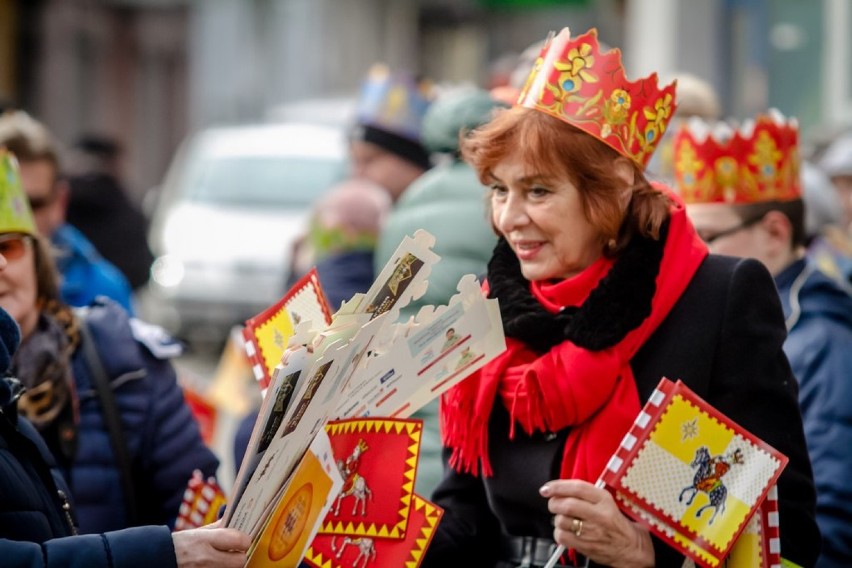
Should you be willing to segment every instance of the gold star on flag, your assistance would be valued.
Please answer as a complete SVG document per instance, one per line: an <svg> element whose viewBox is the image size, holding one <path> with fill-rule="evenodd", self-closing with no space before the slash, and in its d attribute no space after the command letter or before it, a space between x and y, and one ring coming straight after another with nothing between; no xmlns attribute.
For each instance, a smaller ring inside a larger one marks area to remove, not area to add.
<svg viewBox="0 0 852 568"><path fill-rule="evenodd" d="M682 434L682 441L696 437L697 437L698 433L698 423L697 418L695 418L682 424L681 428Z"/></svg>

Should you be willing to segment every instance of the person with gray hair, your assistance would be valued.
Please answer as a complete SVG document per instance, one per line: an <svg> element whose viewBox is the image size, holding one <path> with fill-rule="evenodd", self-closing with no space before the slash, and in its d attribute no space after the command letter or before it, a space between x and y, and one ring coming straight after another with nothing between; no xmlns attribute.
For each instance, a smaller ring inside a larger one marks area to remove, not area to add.
<svg viewBox="0 0 852 568"><path fill-rule="evenodd" d="M801 172L803 189L802 196L805 206L805 230L807 237L807 257L823 272L841 283L849 290L852 273L852 240L841 228L844 216L840 198L828 176L818 167L804 160Z"/></svg>
<svg viewBox="0 0 852 568"><path fill-rule="evenodd" d="M837 210L840 216L839 221L824 232L826 236L823 246L830 254L839 273L847 283L852 283L852 133L839 137L827 147L818 163L821 170L827 175L830 180L836 195Z"/></svg>
<svg viewBox="0 0 852 568"><path fill-rule="evenodd" d="M843 214L843 227L846 232L852 231L852 134L846 134L829 145L819 163L822 170L829 176L841 203Z"/></svg>

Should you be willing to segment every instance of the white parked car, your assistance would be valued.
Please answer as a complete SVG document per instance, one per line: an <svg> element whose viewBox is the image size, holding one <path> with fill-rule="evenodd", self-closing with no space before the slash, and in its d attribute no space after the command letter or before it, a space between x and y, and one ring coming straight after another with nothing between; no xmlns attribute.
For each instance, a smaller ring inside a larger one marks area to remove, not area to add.
<svg viewBox="0 0 852 568"><path fill-rule="evenodd" d="M155 257L148 293L143 305L144 317L185 338L223 339L230 328L263 310L283 295L294 241L303 234L313 201L345 175L346 146L343 128L316 124L283 123L265 125L213 128L200 132L182 145L167 173L152 220L149 238Z"/></svg>

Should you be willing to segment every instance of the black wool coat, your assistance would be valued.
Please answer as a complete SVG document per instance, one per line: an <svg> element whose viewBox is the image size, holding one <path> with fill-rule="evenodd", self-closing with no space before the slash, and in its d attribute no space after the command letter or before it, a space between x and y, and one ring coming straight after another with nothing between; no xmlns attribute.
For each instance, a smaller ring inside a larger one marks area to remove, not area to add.
<svg viewBox="0 0 852 568"><path fill-rule="evenodd" d="M662 377L681 380L711 405L787 456L790 460L778 483L782 557L804 567L813 566L818 555L820 538L815 519L815 490L797 400L797 385L782 349L786 334L780 302L771 277L765 267L757 261L711 255L706 258L672 311L631 361L640 399L644 404ZM432 499L446 511L423 562L423 568L469 566L492 568L505 553L501 544L509 535L552 539L553 529L545 501L537 490L545 482L558 477L561 453L567 431L528 436L518 428L513 441L508 439L509 416L499 401L494 407L489 425L489 454L495 475L484 479L445 468L445 477ZM656 567L680 568L684 557L655 538Z"/></svg>

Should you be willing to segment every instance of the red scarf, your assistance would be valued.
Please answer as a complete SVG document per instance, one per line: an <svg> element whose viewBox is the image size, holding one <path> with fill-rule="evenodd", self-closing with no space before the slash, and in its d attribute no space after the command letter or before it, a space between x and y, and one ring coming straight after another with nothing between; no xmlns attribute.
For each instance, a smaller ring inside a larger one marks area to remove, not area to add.
<svg viewBox="0 0 852 568"><path fill-rule="evenodd" d="M520 341L507 337L507 350L481 370L446 393L441 402L443 444L453 450L450 463L457 471L478 474L480 461L484 476L493 475L488 455L488 423L494 401L498 394L511 416L510 440L517 422L530 435L533 431L554 432L570 427L562 458L561 477L596 482L641 408L630 361L668 314L686 288L708 252L687 218L682 205L676 204L673 209L649 317L612 347L598 351L584 349L567 340L540 356ZM581 304L614 264L602 258L577 276L552 285L531 282L531 292L550 313L557 313L563 306Z"/></svg>

